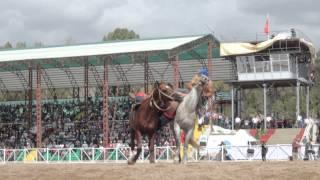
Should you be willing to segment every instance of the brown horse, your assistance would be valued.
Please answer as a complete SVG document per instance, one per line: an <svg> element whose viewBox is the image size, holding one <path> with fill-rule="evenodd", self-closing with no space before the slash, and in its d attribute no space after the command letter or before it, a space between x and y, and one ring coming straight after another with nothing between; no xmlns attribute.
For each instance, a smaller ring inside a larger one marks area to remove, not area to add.
<svg viewBox="0 0 320 180"><path fill-rule="evenodd" d="M172 96L174 93L172 87L162 82L160 84L156 82L156 85L150 96L143 100L139 106L132 109L129 120L130 129L131 141L130 147L132 152L134 152L135 144L135 139L137 143L137 152L132 154L132 155L128 160L128 164L134 164L138 158L142 150L142 139L143 135L147 135L149 140L149 146L150 158L149 156L150 163L155 163L154 148L154 143L156 134L159 124L159 115L164 112L169 110L170 101L174 100Z"/></svg>

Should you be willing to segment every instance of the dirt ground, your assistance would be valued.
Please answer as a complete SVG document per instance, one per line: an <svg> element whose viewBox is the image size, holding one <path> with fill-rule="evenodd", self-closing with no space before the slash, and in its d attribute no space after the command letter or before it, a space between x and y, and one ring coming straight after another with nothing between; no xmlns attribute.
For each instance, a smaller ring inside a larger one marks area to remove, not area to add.
<svg viewBox="0 0 320 180"><path fill-rule="evenodd" d="M221 180L236 179L274 179L289 180L296 179L313 180L320 179L320 162L312 161L307 162L301 161L292 162L285 161L281 162L227 162L223 163L219 162L208 162L190 163L186 165L182 165L169 163L159 163L155 164L139 163L130 167L126 164L106 164L102 163L94 164L4 164L0 165L0 180L19 180L23 179L40 180L63 180L108 179L116 180L121 179L136 180L140 179L159 180L163 180L167 179L174 180L187 180L191 179L196 180L217 179Z"/></svg>

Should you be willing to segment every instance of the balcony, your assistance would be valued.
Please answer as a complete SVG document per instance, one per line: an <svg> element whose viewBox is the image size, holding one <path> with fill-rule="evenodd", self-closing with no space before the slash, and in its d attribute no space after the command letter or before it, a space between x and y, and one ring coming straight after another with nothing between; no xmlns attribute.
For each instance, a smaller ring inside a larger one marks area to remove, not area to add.
<svg viewBox="0 0 320 180"><path fill-rule="evenodd" d="M270 80L293 79L297 78L296 64L294 59L290 59L289 54L272 54L269 56L247 56L237 57L237 63L238 81L251 81Z"/></svg>

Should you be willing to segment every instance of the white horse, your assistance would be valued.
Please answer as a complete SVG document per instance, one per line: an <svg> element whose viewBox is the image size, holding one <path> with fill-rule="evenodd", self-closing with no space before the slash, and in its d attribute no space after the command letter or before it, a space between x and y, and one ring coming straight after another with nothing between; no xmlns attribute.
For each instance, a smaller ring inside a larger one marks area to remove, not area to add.
<svg viewBox="0 0 320 180"><path fill-rule="evenodd" d="M198 148L199 146L198 145L193 138L193 134L195 125L196 115L196 111L199 105L200 100L203 89L203 86L207 84L209 80L207 76L201 76L199 81L193 86L191 91L184 97L182 102L180 104L177 109L175 118L172 126L175 137L176 145L176 154L179 158L179 162L181 162L180 149L180 132L181 128L183 130L185 134L185 138L183 156L184 154L183 162L186 163L188 159L187 151L188 147L188 144L190 144L194 147Z"/></svg>

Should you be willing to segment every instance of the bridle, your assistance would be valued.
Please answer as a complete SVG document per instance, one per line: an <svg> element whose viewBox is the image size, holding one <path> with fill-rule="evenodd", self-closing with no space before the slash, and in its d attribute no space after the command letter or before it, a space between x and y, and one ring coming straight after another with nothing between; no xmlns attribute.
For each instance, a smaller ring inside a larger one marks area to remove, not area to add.
<svg viewBox="0 0 320 180"><path fill-rule="evenodd" d="M157 89L158 92L158 96L161 103L162 101L162 96L164 96L169 99L172 100L173 100L175 99L171 96L176 93L174 91L172 94L168 95L165 93L158 87L158 88L152 91L150 103L150 106L153 106L154 105L156 109L158 109L160 111L165 112L169 110L170 108L170 107L169 105L166 109L162 108L159 106L154 98L154 94Z"/></svg>

